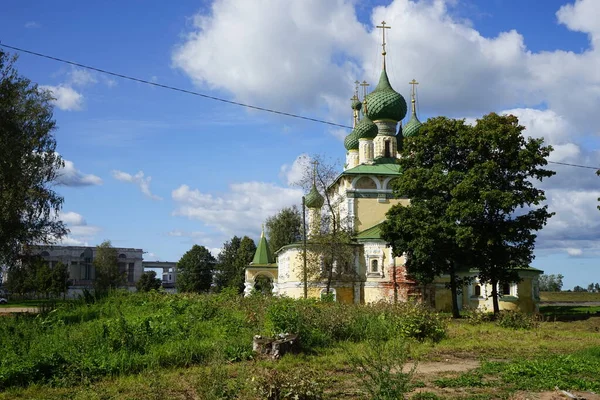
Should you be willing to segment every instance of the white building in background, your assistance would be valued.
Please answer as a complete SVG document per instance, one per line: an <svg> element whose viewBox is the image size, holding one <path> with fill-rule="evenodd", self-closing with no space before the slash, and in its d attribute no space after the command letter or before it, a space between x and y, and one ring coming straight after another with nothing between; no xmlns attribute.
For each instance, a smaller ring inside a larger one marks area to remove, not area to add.
<svg viewBox="0 0 600 400"><path fill-rule="evenodd" d="M167 289L171 289L175 287L177 273L176 268L176 262L152 261L144 261L142 263L144 271L155 270L161 270L161 273L157 273L157 278L161 279L163 288Z"/></svg>
<svg viewBox="0 0 600 400"><path fill-rule="evenodd" d="M52 267L56 266L59 262L68 266L69 274L69 278L72 282L71 289L76 291L87 287L91 287L96 277L96 272L93 263L97 250L97 247L74 246L42 245L31 248L33 255L37 255L46 261ZM117 252L119 271L125 275L125 286L133 289L143 273L143 250L132 248L114 248Z"/></svg>

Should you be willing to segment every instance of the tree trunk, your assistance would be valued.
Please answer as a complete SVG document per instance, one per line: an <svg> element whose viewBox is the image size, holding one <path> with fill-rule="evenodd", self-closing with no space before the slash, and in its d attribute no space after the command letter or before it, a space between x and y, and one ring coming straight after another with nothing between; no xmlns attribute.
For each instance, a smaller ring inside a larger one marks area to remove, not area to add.
<svg viewBox="0 0 600 400"><path fill-rule="evenodd" d="M493 279L491 280L492 290L493 310L494 316L496 316L499 312L498 291L498 281L497 279Z"/></svg>
<svg viewBox="0 0 600 400"><path fill-rule="evenodd" d="M450 270L450 282L452 301L452 316L456 319L460 318L460 314L458 305L458 301L457 297L458 293L458 290L454 265L452 262Z"/></svg>

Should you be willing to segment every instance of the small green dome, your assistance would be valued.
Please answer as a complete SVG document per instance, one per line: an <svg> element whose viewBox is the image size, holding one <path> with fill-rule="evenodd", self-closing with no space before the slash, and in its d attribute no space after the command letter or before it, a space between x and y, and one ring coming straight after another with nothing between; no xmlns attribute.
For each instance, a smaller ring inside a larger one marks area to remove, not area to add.
<svg viewBox="0 0 600 400"><path fill-rule="evenodd" d="M313 183L313 185L310 192L305 196L305 203L306 207L311 208L320 208L323 206L324 202L324 198L318 191L315 185Z"/></svg>
<svg viewBox="0 0 600 400"><path fill-rule="evenodd" d="M354 110L361 110L362 106L362 104L358 98L357 97L353 97L351 105L351 108Z"/></svg>
<svg viewBox="0 0 600 400"><path fill-rule="evenodd" d="M393 89L390 83L385 68L381 74L379 82L376 88L366 98L368 107L367 110L367 115L372 121L383 120L401 121L406 116L407 110L407 105L405 99Z"/></svg>
<svg viewBox="0 0 600 400"><path fill-rule="evenodd" d="M354 130L357 140L360 139L372 139L376 137L378 132L377 126L368 117L364 117L356 126Z"/></svg>
<svg viewBox="0 0 600 400"><path fill-rule="evenodd" d="M415 113L413 113L410 120L409 121L406 125L403 130L403 136L406 137L410 137L418 135L420 129L422 125L422 124L417 117Z"/></svg>
<svg viewBox="0 0 600 400"><path fill-rule="evenodd" d="M356 129L355 129L348 135L346 137L344 141L344 145L347 150L358 150L359 146L358 138L356 133Z"/></svg>

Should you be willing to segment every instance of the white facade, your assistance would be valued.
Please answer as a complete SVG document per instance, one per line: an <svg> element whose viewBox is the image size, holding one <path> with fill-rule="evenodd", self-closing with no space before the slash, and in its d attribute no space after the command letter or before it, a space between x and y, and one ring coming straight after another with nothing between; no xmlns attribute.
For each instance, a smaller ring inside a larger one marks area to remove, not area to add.
<svg viewBox="0 0 600 400"><path fill-rule="evenodd" d="M52 268L60 262L68 266L69 278L72 282L73 288L91 286L96 276L96 272L93 265L93 261L97 251L97 247L71 246L37 246L32 249L32 254L41 256ZM143 253L143 249L125 248L114 248L117 254L120 271L126 275L125 286L134 286L143 273L143 267L142 263Z"/></svg>

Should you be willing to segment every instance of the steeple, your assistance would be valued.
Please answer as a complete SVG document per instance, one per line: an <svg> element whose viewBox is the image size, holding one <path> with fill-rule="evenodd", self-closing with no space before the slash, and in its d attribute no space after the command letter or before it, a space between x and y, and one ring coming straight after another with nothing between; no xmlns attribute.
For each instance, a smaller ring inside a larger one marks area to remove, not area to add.
<svg viewBox="0 0 600 400"><path fill-rule="evenodd" d="M386 52L385 45L386 47L385 36L385 30L387 29L391 29L391 27L390 26L386 26L386 22L382 21L381 25L375 27L382 29L382 47L383 65L383 69L385 72L386 68Z"/></svg>
<svg viewBox="0 0 600 400"><path fill-rule="evenodd" d="M264 234L264 224L263 226L260 239L253 259L250 265L262 265L271 264L275 262L274 258L271 253L267 240Z"/></svg>
<svg viewBox="0 0 600 400"><path fill-rule="evenodd" d="M416 87L419 83L414 79L408 84L412 85L411 96L411 117L409 121L406 125L403 130L403 136L406 137L416 136L420 129L422 124L419 120L417 116L416 109Z"/></svg>

